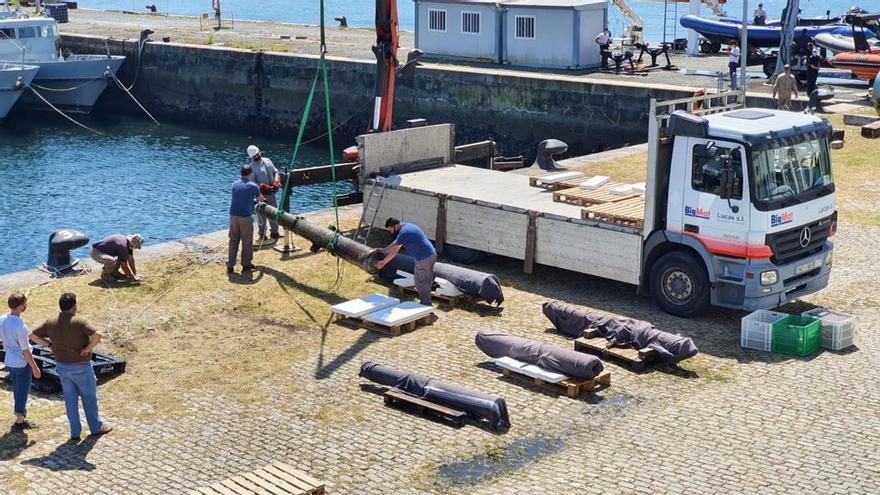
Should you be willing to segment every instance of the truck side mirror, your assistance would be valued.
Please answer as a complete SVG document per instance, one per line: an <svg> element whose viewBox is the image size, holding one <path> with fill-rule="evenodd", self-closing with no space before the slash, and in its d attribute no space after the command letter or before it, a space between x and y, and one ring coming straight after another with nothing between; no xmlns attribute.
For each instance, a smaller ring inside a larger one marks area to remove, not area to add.
<svg viewBox="0 0 880 495"><path fill-rule="evenodd" d="M727 200L729 206L734 213L738 213L739 207L736 205L731 204L730 199L735 197L736 179L737 179L735 171L732 167L729 167L729 161L721 171L719 179L720 187L720 198Z"/></svg>

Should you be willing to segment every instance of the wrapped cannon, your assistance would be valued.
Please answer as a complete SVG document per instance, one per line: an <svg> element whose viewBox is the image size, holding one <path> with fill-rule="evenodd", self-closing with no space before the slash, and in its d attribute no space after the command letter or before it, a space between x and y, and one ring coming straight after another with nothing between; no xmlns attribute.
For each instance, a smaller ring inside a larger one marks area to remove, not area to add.
<svg viewBox="0 0 880 495"><path fill-rule="evenodd" d="M507 334L491 332L480 330L475 337L475 343L479 349L492 358L508 357L534 365L549 371L560 373L570 377L591 380L601 373L604 368L602 361L594 356L548 344Z"/></svg>
<svg viewBox="0 0 880 495"><path fill-rule="evenodd" d="M586 311L557 301L543 303L543 313L560 333L572 338L580 337L585 330L592 329L615 345L639 349L650 348L657 352L659 356L669 361L676 362L692 357L699 352L692 339L658 330L648 322L629 318L616 318Z"/></svg>
<svg viewBox="0 0 880 495"><path fill-rule="evenodd" d="M496 397L464 388L460 386L443 382L418 373L409 373L368 361L362 364L359 375L371 381L400 390L416 397L452 408L463 411L475 417L488 420L492 428L496 430L506 429L510 427L510 423L506 403L503 398Z"/></svg>
<svg viewBox="0 0 880 495"><path fill-rule="evenodd" d="M501 284L495 275L482 272L458 266L437 262L434 267L434 276L446 279L462 292L475 296L491 304L501 304L504 300ZM379 276L390 279L397 278L396 272L399 270L410 273L414 273L415 260L410 256L399 254L379 272Z"/></svg>

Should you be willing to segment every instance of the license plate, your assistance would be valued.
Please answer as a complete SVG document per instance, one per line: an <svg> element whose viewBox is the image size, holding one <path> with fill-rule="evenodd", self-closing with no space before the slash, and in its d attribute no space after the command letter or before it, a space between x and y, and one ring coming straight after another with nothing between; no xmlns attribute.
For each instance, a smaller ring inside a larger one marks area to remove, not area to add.
<svg viewBox="0 0 880 495"><path fill-rule="evenodd" d="M822 265L822 259L817 259L811 262L801 265L796 268L795 273L796 275L800 275L818 268Z"/></svg>

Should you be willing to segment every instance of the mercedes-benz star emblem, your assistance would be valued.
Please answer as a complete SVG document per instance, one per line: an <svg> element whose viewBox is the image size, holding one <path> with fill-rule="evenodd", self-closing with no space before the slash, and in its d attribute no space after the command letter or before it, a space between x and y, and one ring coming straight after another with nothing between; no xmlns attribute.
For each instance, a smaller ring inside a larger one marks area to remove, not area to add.
<svg viewBox="0 0 880 495"><path fill-rule="evenodd" d="M809 227L805 227L802 231L799 238L800 240L800 247L805 248L810 244L811 238L811 232Z"/></svg>

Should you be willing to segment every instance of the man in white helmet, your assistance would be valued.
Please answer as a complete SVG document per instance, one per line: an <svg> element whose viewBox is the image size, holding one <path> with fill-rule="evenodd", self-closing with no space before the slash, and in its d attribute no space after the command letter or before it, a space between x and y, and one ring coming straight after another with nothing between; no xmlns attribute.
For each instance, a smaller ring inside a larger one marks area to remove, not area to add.
<svg viewBox="0 0 880 495"><path fill-rule="evenodd" d="M247 149L247 154L252 159L251 167L253 170L253 181L258 185L266 203L272 206L276 206L276 201L275 194L281 186L279 173L271 160L262 156L258 147L254 145L250 145ZM270 238L266 234L266 219L262 216L258 216L258 239L262 240ZM276 239L280 237L278 223L270 219L269 223L271 228L271 238Z"/></svg>

